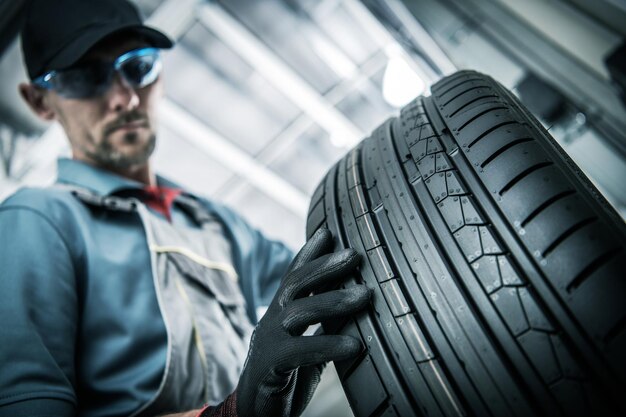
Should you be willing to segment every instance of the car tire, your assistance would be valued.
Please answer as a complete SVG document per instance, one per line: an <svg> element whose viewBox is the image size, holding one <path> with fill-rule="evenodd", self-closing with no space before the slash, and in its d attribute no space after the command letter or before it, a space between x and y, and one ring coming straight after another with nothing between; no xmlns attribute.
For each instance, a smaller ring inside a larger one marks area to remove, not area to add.
<svg viewBox="0 0 626 417"><path fill-rule="evenodd" d="M353 247L363 256L359 272L345 286L363 283L374 290L372 306L366 313L344 322L323 323L324 332L352 335L362 340L365 350L358 358L334 364L355 417L460 416L609 416L626 414L626 230L624 221L550 135L510 92L488 76L472 71L460 71L431 86L432 96L419 97L354 148L329 171L314 193L307 220L307 237L323 226L332 231L338 248Z"/></svg>

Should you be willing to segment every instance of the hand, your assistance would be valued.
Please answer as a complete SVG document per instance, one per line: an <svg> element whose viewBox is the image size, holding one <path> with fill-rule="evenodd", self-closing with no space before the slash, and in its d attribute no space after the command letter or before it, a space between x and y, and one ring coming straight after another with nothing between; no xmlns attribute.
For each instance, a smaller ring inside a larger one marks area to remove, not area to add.
<svg viewBox="0 0 626 417"><path fill-rule="evenodd" d="M300 415L310 400L319 382L322 370L327 361L347 359L358 354L362 349L360 341L350 336L328 335L301 336L309 325L356 313L368 305L371 293L364 285L310 295L331 284L337 284L350 275L360 263L359 255L351 248L332 253L332 236L328 230L320 228L304 246L293 261L266 313L257 326L253 334L246 363L236 391L238 417L295 417Z"/></svg>

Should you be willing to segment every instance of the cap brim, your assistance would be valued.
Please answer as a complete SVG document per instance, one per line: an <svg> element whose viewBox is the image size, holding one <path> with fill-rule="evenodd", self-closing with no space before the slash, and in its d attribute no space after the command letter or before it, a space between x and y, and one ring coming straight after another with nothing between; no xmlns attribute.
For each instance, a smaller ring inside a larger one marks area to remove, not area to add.
<svg viewBox="0 0 626 417"><path fill-rule="evenodd" d="M161 32L153 28L143 25L133 24L131 25L108 25L95 30L90 31L81 37L75 39L63 48L64 49L48 63L47 68L52 69L62 69L70 67L80 60L92 47L105 38L114 34L127 31L131 33L141 34L144 38L151 46L164 49L171 48L174 43L170 38Z"/></svg>

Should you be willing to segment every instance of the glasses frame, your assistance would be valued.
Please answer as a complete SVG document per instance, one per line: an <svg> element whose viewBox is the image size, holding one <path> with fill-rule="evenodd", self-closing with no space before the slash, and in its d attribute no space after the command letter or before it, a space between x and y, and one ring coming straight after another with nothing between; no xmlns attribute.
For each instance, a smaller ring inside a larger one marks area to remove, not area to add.
<svg viewBox="0 0 626 417"><path fill-rule="evenodd" d="M135 83L125 77L124 72L121 70L124 63L131 59L139 57L151 55L155 56L154 66L158 66L158 72L160 73L162 64L159 48L149 47L145 47L126 52L115 59L111 65L114 72L119 72L126 81L134 88L139 88L144 87L154 82L158 76L152 81L143 85L135 85ZM47 90L54 90L56 89L54 81L57 76L65 71L69 71L74 68L70 68L66 70L51 70L36 78L31 82L35 85Z"/></svg>

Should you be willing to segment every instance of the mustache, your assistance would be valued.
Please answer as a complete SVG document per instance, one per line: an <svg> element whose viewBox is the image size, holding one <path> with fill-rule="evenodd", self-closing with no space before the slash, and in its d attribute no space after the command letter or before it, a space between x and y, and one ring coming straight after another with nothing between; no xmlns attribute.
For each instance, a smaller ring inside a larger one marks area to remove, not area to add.
<svg viewBox="0 0 626 417"><path fill-rule="evenodd" d="M104 135L106 136L123 126L127 124L139 121L143 121L148 125L148 118L143 114L139 112L134 111L122 115L114 121L107 124L104 128Z"/></svg>

